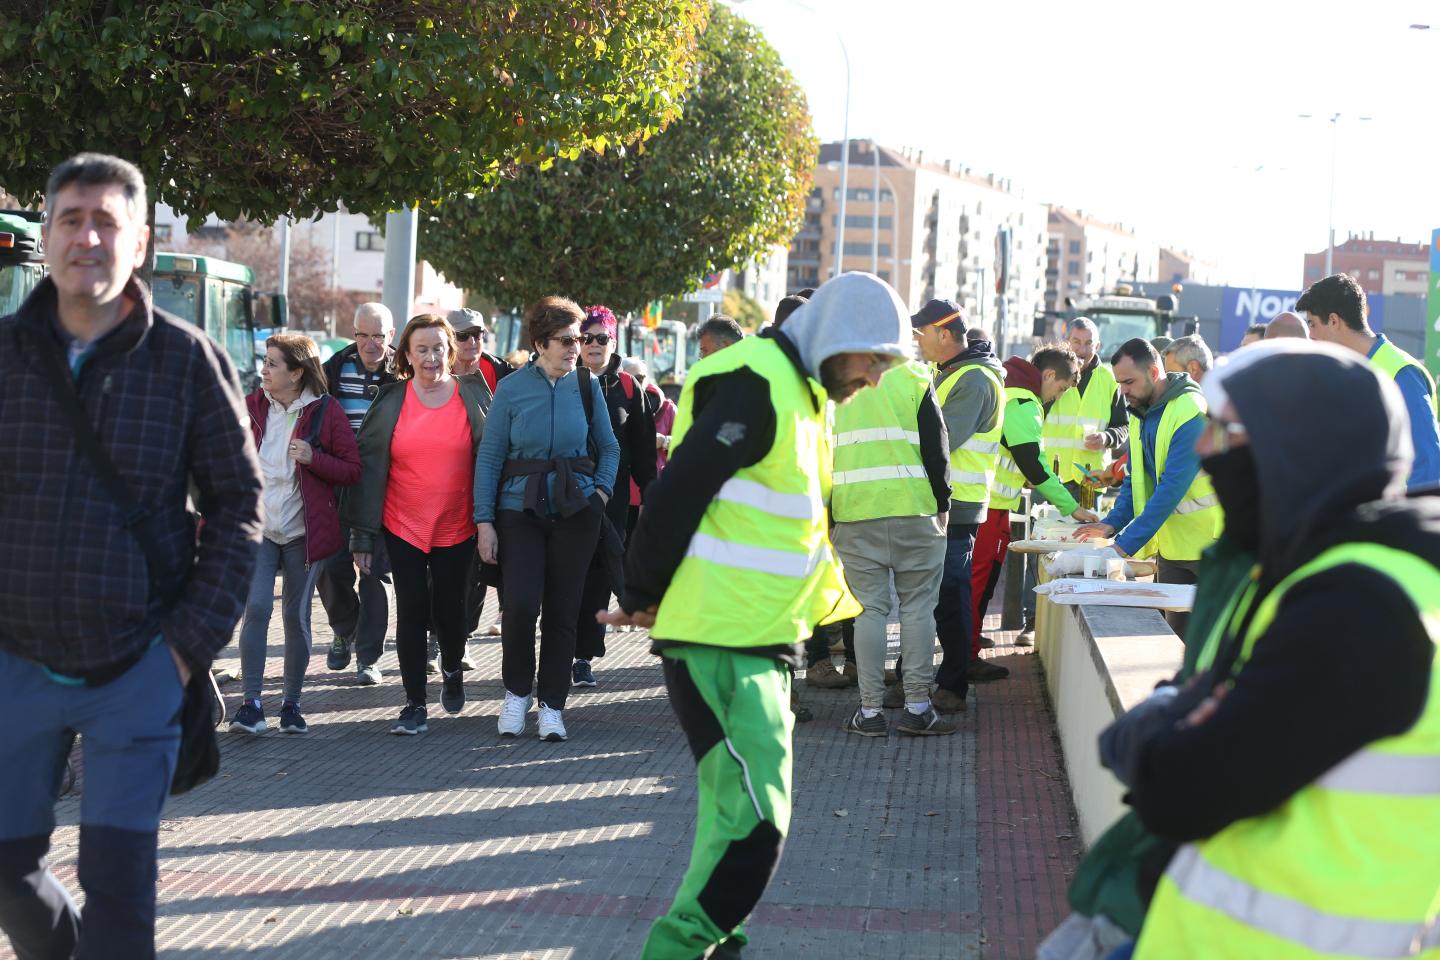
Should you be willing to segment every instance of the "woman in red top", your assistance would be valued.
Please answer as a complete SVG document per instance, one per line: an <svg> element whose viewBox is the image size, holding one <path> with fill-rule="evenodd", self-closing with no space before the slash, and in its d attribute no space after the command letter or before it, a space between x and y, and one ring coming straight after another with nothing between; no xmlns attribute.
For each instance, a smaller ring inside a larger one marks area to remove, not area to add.
<svg viewBox="0 0 1440 960"><path fill-rule="evenodd" d="M463 708L464 594L475 542L473 512L473 463L483 428L488 397L485 385L456 379L451 372L456 353L455 333L443 316L428 314L412 318L399 338L394 364L399 381L381 388L362 423L358 439L363 467L362 479L347 500L344 514L352 529L351 551L362 574L368 573L376 535L383 535L392 569L397 608L396 651L407 701L391 733L409 735L426 732L426 639L432 616L440 640L443 680L441 704L452 715Z"/></svg>

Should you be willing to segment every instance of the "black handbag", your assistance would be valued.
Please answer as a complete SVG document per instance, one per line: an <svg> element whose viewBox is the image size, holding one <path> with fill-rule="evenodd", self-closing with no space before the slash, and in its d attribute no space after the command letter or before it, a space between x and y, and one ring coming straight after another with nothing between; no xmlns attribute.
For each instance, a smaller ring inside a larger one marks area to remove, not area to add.
<svg viewBox="0 0 1440 960"><path fill-rule="evenodd" d="M101 444L76 392L73 375L56 342L43 331L34 331L30 339L45 364L57 400L71 422L77 449L90 463L97 476L123 514L123 525L137 541L145 558L153 596L159 597L162 610L168 610L179 598L189 578L189 570L175 571L165 570L164 556L148 525L151 516L140 504ZM184 691L180 709L181 739L170 794L179 795L214 778L220 765L218 741L216 737L218 693L208 670L194 671ZM108 681L125 671L106 671ZM143 650L129 666L144 656Z"/></svg>

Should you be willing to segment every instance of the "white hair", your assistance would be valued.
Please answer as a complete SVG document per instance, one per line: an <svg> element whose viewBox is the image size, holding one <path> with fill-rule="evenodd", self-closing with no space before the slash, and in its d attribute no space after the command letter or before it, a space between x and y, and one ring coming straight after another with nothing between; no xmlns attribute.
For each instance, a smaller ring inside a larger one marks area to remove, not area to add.
<svg viewBox="0 0 1440 960"><path fill-rule="evenodd" d="M1164 355L1174 355L1179 365L1188 369L1188 364L1192 361L1196 362L1202 371L1210 371L1214 365L1213 355L1208 346L1200 336L1191 334L1177 339L1164 349Z"/></svg>
<svg viewBox="0 0 1440 960"><path fill-rule="evenodd" d="M1069 324L1069 331L1073 332L1076 328L1088 330L1092 335L1098 335L1098 327L1093 321L1084 316L1072 319Z"/></svg>
<svg viewBox="0 0 1440 960"><path fill-rule="evenodd" d="M370 302L359 305L355 312L354 319L357 323L362 317L372 317L378 321L383 329L394 329L394 324L392 312L386 305L380 302Z"/></svg>
<svg viewBox="0 0 1440 960"><path fill-rule="evenodd" d="M648 367L644 361L638 358L632 357L625 357L621 363L621 369L625 372L633 376L648 378Z"/></svg>

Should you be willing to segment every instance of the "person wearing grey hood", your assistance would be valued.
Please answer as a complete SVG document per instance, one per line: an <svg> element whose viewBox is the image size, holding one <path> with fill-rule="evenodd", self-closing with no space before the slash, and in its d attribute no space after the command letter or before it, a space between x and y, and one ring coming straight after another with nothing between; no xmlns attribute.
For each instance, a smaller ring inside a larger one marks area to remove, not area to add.
<svg viewBox="0 0 1440 960"><path fill-rule="evenodd" d="M818 625L859 615L861 608L849 591L829 539L827 505L832 473L826 402L842 403L911 355L904 308L894 290L873 274L847 273L828 281L769 336L747 338L698 362L690 371L680 398L667 469L650 488L628 557L620 612L596 614L602 623L645 626L662 661L668 694L698 766L698 824L692 860L670 910L654 924L641 955L646 959L708 956L716 944L728 956L746 941L740 925L755 907L778 863L790 817L791 754L790 668L797 665L802 643Z"/></svg>
<svg viewBox="0 0 1440 960"><path fill-rule="evenodd" d="M1330 345L1290 339L1256 344L1208 378L1204 389L1213 412L1197 446L1225 512L1225 536L1257 558L1252 574L1236 588L1204 639L1192 681L1164 686L1101 735L1101 758L1129 790L1127 798L1150 833L1179 845L1160 879L1142 869L1141 900L1150 899L1135 957L1410 956L1403 945L1440 946L1433 923L1440 845L1434 812L1440 796L1440 686L1433 682L1440 611L1440 498L1403 496L1412 456L1404 400L1394 384L1360 358Z"/></svg>
<svg viewBox="0 0 1440 960"><path fill-rule="evenodd" d="M1151 344L1137 337L1123 344L1111 360L1115 379L1130 408L1129 471L1113 508L1101 522L1083 525L1074 532L1075 539L1115 538L1114 549L1123 557L1156 555L1158 582L1194 584L1201 552L1216 540L1223 518L1208 477L1200 472L1194 445L1205 423L1206 406L1199 387L1186 373L1164 373L1159 354ZM1173 631L1184 641L1189 614L1174 611L1166 615Z"/></svg>

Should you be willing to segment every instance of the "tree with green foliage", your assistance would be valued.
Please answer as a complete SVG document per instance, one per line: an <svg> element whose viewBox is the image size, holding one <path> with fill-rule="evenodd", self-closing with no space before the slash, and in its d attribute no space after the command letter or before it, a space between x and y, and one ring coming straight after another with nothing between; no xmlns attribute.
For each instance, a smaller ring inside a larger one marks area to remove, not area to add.
<svg viewBox="0 0 1440 960"><path fill-rule="evenodd" d="M744 329L752 333L756 332L770 321L771 317L760 303L739 288L731 288L724 292L721 312L733 318Z"/></svg>
<svg viewBox="0 0 1440 960"><path fill-rule="evenodd" d="M503 302L519 304L556 292L586 303L605 303L622 312L697 288L705 275L767 257L775 244L787 244L801 223L818 148L803 92L756 28L717 5L699 44L699 74L686 96L682 118L638 148L587 153L577 161L519 170L490 190L422 210L421 255L453 282Z"/></svg>
<svg viewBox="0 0 1440 960"><path fill-rule="evenodd" d="M268 223L287 213L303 218L344 205L371 214L475 190L522 165L543 163L653 135L675 116L693 70L694 48L710 5L704 0L346 0L8 0L0 31L0 185L27 203L38 200L51 167L76 151L101 150L130 159L143 170L156 199L188 215L194 226L207 215Z"/></svg>

